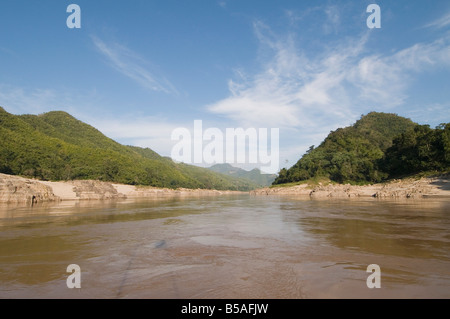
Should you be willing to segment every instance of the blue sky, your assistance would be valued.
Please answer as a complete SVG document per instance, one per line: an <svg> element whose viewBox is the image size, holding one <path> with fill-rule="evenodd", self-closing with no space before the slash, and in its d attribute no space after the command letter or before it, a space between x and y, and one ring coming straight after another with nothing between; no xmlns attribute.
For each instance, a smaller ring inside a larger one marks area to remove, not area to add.
<svg viewBox="0 0 450 319"><path fill-rule="evenodd" d="M118 142L151 148L168 157L175 142L171 140L171 133L177 126L192 129L194 120L203 120L203 127L232 128L280 128L280 167L293 165L311 145L318 145L331 130L351 124L370 111L392 112L432 126L450 120L450 1L374 1L253 1L249 0L155 1L142 0L124 1L45 0L40 1L2 0L0 4L0 105L13 114L37 114L53 110L63 110L92 125ZM81 7L81 29L70 29L66 27L67 7L72 2ZM381 29L368 29L366 8L373 2L381 7Z"/></svg>

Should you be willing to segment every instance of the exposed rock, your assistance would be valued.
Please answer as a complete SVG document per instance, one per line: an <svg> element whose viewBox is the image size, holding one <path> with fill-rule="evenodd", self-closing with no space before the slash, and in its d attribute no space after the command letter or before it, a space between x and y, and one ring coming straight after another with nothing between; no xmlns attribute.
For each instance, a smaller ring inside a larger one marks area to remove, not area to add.
<svg viewBox="0 0 450 319"><path fill-rule="evenodd" d="M77 181L72 181L73 186L73 190L76 194L79 199L86 200L97 200L127 198L124 194L118 192L117 190L111 183L91 180L81 180Z"/></svg>
<svg viewBox="0 0 450 319"><path fill-rule="evenodd" d="M314 199L325 198L344 198L365 197L388 198L413 198L436 197L450 197L450 178L447 176L440 177L415 179L394 180L388 183L362 186L335 184L313 186L305 184L287 187L282 187L264 188L249 192L253 195L289 195L302 196L307 195Z"/></svg>
<svg viewBox="0 0 450 319"><path fill-rule="evenodd" d="M130 198L160 197L175 196L211 196L229 194L240 194L245 193L240 191L214 190L206 189L190 189L182 188L176 189L158 188L147 186L124 186L128 188L125 192L126 196ZM114 185L116 188L125 190L123 185Z"/></svg>
<svg viewBox="0 0 450 319"><path fill-rule="evenodd" d="M311 192L312 192L313 188L306 184L301 184L303 185L299 185L288 187L280 187L268 188L268 187L250 191L250 194L255 195L297 195L310 196Z"/></svg>
<svg viewBox="0 0 450 319"><path fill-rule="evenodd" d="M433 186L434 180L427 178L414 181L410 180L396 180L390 183L383 186L374 196L378 198L419 198L425 196L429 196L438 195L439 192L436 192Z"/></svg>
<svg viewBox="0 0 450 319"><path fill-rule="evenodd" d="M22 177L0 174L0 203L24 203L33 205L40 202L51 201L56 201L60 199L53 192L52 188L35 180L22 178Z"/></svg>

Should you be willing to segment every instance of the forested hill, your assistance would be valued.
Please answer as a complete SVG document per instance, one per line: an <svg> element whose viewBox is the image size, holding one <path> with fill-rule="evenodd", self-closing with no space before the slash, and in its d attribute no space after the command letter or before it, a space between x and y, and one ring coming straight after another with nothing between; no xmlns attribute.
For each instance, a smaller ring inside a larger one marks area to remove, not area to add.
<svg viewBox="0 0 450 319"><path fill-rule="evenodd" d="M427 125L419 125L406 118L393 114L373 112L361 117L354 125L331 132L317 148L311 146L307 153L290 169L282 169L274 184L292 183L319 177L323 177L339 183L368 183L379 182L389 178L432 170L439 171L449 170L450 164L450 124L442 124L434 130Z"/></svg>
<svg viewBox="0 0 450 319"><path fill-rule="evenodd" d="M175 188L179 187L241 190L249 190L257 187L251 182L219 174L206 169L184 164L177 164L167 158L162 157L152 150L130 146L124 146L105 136L95 128L78 120L67 113L59 111L51 112L39 115L12 115L0 107L0 173L26 176L46 180L94 179L128 184Z"/></svg>

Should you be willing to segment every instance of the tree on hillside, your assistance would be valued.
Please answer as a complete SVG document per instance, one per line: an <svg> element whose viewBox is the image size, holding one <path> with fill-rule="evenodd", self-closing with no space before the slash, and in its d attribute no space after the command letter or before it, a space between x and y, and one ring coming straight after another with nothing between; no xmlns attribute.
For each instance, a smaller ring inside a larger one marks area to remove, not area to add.
<svg viewBox="0 0 450 319"><path fill-rule="evenodd" d="M391 147L386 152L381 164L389 174L392 177L432 170L442 171L450 168L450 123L439 125L436 129L432 129L427 125L418 125L395 138Z"/></svg>
<svg viewBox="0 0 450 319"><path fill-rule="evenodd" d="M366 183L379 182L388 176L378 165L380 160L383 156L385 150L391 146L394 137L415 125L412 121L394 114L372 112L360 118L353 126L333 130L318 147L311 146L302 158L290 169L280 171L279 175L273 184L278 184L301 181L317 177L324 177L340 183Z"/></svg>

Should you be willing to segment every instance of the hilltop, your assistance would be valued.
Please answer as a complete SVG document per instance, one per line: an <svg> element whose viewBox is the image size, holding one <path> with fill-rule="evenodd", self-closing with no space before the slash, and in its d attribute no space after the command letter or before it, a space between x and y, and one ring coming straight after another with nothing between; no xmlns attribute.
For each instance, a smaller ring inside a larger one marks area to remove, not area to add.
<svg viewBox="0 0 450 319"><path fill-rule="evenodd" d="M429 171L436 173L446 172L450 167L450 123L442 124L435 129L431 129L428 125L420 125L406 118L394 114L386 113L372 112L361 117L356 123L351 126L332 131L318 147L311 146L304 156L291 168L281 170L273 185L296 183L311 180L328 180L335 183L366 184L382 182L394 178L403 177Z"/></svg>
<svg viewBox="0 0 450 319"><path fill-rule="evenodd" d="M247 180L235 178L214 172L204 168L183 164L174 163L171 159L163 157L150 149L123 145L109 138L93 127L77 119L65 112L55 111L37 115L12 115L0 107L0 173L50 181L87 180L95 180L133 185L144 185L156 187L202 189L235 190L247 191L256 188L255 184Z"/></svg>

